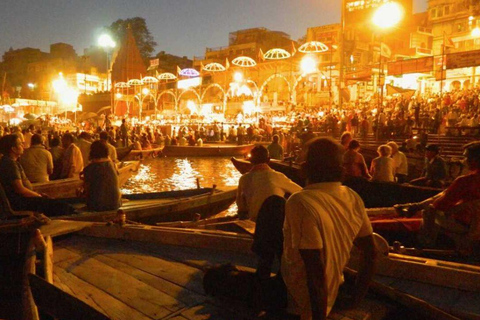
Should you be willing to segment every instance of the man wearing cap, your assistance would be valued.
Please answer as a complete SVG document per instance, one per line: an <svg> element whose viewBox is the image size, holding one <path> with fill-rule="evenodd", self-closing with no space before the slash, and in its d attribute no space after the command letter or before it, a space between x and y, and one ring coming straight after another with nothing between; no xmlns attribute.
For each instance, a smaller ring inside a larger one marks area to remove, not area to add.
<svg viewBox="0 0 480 320"><path fill-rule="evenodd" d="M257 274L262 278L270 278L271 268L275 256L280 258L282 250L283 237L282 230L284 220L285 194L292 194L301 190L301 187L294 183L283 174L272 169L267 165L270 159L268 151L263 145L257 145L251 151L251 162L253 166L251 170L240 178L237 193L237 198L238 213L241 218L248 218L256 223L254 239L252 249L258 256L258 260Z"/></svg>
<svg viewBox="0 0 480 320"><path fill-rule="evenodd" d="M439 146L434 144L430 144L426 146L425 157L425 166L422 173L421 177L410 181L411 185L425 186L439 188L443 187L447 174L445 161L439 155Z"/></svg>
<svg viewBox="0 0 480 320"><path fill-rule="evenodd" d="M391 147L392 152L391 156L394 162L395 177L397 182L399 183L403 183L407 181L408 171L408 163L406 155L402 152L400 151L397 143L393 141L391 141L386 144Z"/></svg>

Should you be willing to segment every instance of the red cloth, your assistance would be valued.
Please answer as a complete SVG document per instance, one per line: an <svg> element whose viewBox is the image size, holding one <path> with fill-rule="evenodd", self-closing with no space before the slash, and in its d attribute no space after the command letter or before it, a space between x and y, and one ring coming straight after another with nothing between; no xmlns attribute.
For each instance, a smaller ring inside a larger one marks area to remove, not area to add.
<svg viewBox="0 0 480 320"><path fill-rule="evenodd" d="M436 209L444 212L460 204L476 200L480 200L480 172L478 170L472 173L458 177L443 193L441 197L434 201L433 206ZM461 223L470 224L472 220L471 211L461 211L454 213L453 217Z"/></svg>

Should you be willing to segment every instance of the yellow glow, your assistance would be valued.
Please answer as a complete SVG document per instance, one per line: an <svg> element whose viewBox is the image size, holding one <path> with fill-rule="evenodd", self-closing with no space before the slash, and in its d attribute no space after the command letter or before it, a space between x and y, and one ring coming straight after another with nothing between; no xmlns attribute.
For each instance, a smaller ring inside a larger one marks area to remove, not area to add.
<svg viewBox="0 0 480 320"><path fill-rule="evenodd" d="M312 73L317 71L317 61L311 56L305 56L301 61L301 68L302 72L307 74Z"/></svg>
<svg viewBox="0 0 480 320"><path fill-rule="evenodd" d="M383 5L376 10L373 16L372 22L377 26L381 28L390 28L398 24L402 19L404 14L403 9L401 5L395 2L388 2Z"/></svg>
<svg viewBox="0 0 480 320"><path fill-rule="evenodd" d="M237 82L242 82L243 80L243 74L240 72L236 72L234 75L234 81Z"/></svg>
<svg viewBox="0 0 480 320"><path fill-rule="evenodd" d="M255 104L254 102L250 100L251 101L244 101L243 103L242 110L243 108L243 113L246 114L250 115L251 114L255 111Z"/></svg>
<svg viewBox="0 0 480 320"><path fill-rule="evenodd" d="M102 34L98 40L99 47L100 46L106 48L114 48L116 45L115 41L113 40L111 36L107 34Z"/></svg>
<svg viewBox="0 0 480 320"><path fill-rule="evenodd" d="M148 88L144 88L143 87L142 92L144 95L148 95L150 91L149 90Z"/></svg>
<svg viewBox="0 0 480 320"><path fill-rule="evenodd" d="M480 37L480 27L478 27L474 28L471 32L471 35L474 37Z"/></svg>
<svg viewBox="0 0 480 320"><path fill-rule="evenodd" d="M68 87L66 82L64 78L62 73L59 73L59 78L53 81L52 85L55 92L59 93L63 91Z"/></svg>
<svg viewBox="0 0 480 320"><path fill-rule="evenodd" d="M116 93L116 98L118 99L122 98L123 94L122 96L122 93Z"/></svg>
<svg viewBox="0 0 480 320"><path fill-rule="evenodd" d="M193 101L189 100L187 102L187 107L190 111L191 114L193 114L197 113L197 106Z"/></svg>

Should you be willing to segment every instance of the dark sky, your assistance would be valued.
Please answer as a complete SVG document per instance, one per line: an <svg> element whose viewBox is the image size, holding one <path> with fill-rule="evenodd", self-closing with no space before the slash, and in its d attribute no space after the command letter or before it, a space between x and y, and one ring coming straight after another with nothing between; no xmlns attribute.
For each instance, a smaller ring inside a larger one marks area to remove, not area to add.
<svg viewBox="0 0 480 320"><path fill-rule="evenodd" d="M50 44L60 42L72 44L79 55L83 53L83 49L96 44L101 28L120 18L142 17L146 19L147 24L158 45L155 52L164 51L181 56L185 55L189 57L204 55L205 47L228 46L228 32L255 27L263 27L288 33L293 39L297 39L305 34L308 27L340 22L340 0L184 0L10 0L2 0L2 10L0 10L0 54L12 47L16 49L26 47L38 48L48 52ZM414 12L425 11L427 6L427 0L414 0Z"/></svg>

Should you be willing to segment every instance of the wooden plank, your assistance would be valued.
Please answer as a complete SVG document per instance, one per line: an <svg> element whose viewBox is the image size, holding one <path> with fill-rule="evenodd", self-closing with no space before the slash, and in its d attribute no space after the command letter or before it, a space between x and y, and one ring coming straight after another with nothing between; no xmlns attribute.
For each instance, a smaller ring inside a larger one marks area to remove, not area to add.
<svg viewBox="0 0 480 320"><path fill-rule="evenodd" d="M99 241L93 238L89 241L88 239L82 239L79 237L66 248L70 253L73 259L72 264L81 256L89 256L103 262L108 259L101 258L102 255L118 263L110 261L110 265L118 267L120 263L130 266L129 271L135 268L143 272L160 278L199 294L203 294L203 275L199 270L175 261L170 261L165 258L139 253L135 250L125 246L125 243L120 243L121 247L115 247L112 241ZM133 276L129 272L128 276Z"/></svg>
<svg viewBox="0 0 480 320"><path fill-rule="evenodd" d="M141 263L149 261L141 261L142 255L128 255L127 259L125 259L125 255L112 254L101 255L96 258L100 261L145 283L180 301L187 306L193 306L205 301L205 296L190 290L170 280L168 276L164 279L165 275L158 275L149 273L151 270L150 266L146 268ZM193 281L198 281L199 285L201 285L201 278L195 276L196 280L190 279L190 283ZM167 273L171 273L175 269L170 269ZM158 259L152 262L158 263ZM175 272L182 272L181 270ZM185 274L184 277L189 276ZM147 269L145 271L141 269Z"/></svg>
<svg viewBox="0 0 480 320"><path fill-rule="evenodd" d="M475 292L480 292L480 267L476 266L424 258L414 257L398 254L391 253L387 256L378 255L377 261L376 274L403 279L417 281L433 285ZM357 250L353 250L349 264L351 268L355 269L359 262L359 256Z"/></svg>
<svg viewBox="0 0 480 320"><path fill-rule="evenodd" d="M51 284L53 283L53 245L51 236L47 236L45 240L46 244L46 246L43 253L43 262L44 276L46 281Z"/></svg>
<svg viewBox="0 0 480 320"><path fill-rule="evenodd" d="M83 229L81 233L89 236L128 240L131 241L142 241L154 243L172 245L233 251L240 253L251 253L250 249L252 244L253 239L248 236L242 237L235 233L231 233L218 231L191 229L179 229L163 227L159 227L129 226L121 228L117 227L95 225L89 228Z"/></svg>
<svg viewBox="0 0 480 320"><path fill-rule="evenodd" d="M55 237L67 234L76 232L94 224L91 222L70 221L60 220L50 220L49 223L40 227L40 231L44 236L48 236Z"/></svg>
<svg viewBox="0 0 480 320"><path fill-rule="evenodd" d="M36 304L41 310L54 317L59 319L80 320L86 319L97 320L106 320L110 319L102 313L91 307L87 304L71 295L65 292L39 277L31 273L29 276L30 285Z"/></svg>
<svg viewBox="0 0 480 320"><path fill-rule="evenodd" d="M64 261L56 265L67 270L83 280L93 285L115 297L117 299L134 308L148 316L154 319L164 317L184 306L182 303L170 296L122 272L104 264L91 256L82 260L77 259ZM81 256L72 251L71 254L81 259Z"/></svg>
<svg viewBox="0 0 480 320"><path fill-rule="evenodd" d="M151 318L120 301L114 297L92 285L80 279L71 273L63 269L56 266L54 270L54 277L60 281L55 284L60 283L62 288L68 288L68 290L64 290L94 308L98 311L103 313L112 319L121 320L132 320L130 319L146 320Z"/></svg>

